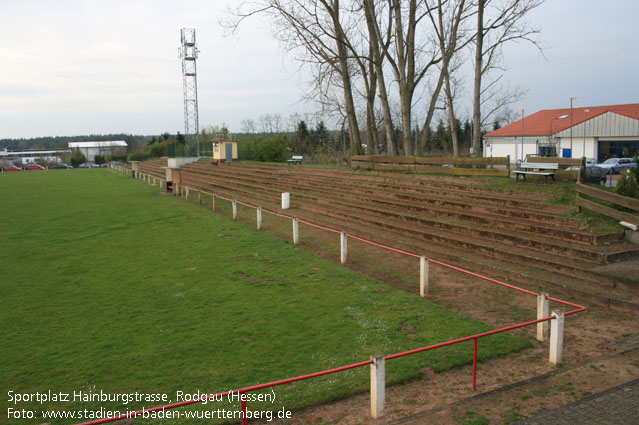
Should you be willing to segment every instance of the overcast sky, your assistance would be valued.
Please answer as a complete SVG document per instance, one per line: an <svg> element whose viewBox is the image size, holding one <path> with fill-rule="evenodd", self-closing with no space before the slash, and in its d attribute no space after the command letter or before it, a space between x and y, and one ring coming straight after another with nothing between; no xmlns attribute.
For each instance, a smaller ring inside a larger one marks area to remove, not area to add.
<svg viewBox="0 0 639 425"><path fill-rule="evenodd" d="M312 111L312 107L299 102L303 89L303 78L297 72L297 66L271 34L266 24L257 19L248 20L234 37L226 37L218 22L225 9L226 0L19 0L0 0L0 138L117 133L151 134L184 132L183 100L181 66L178 54L181 28L195 27L200 55L197 63L200 122L201 127L226 123L232 131L241 131L240 120L278 113L284 116ZM578 96L577 106L639 102L639 50L636 45L639 38L639 3L635 0L548 0L530 16L544 28L540 36L546 47L544 59L531 45L512 45L506 51L508 82L530 89L525 99L512 109L524 108L527 115L540 109L568 107L570 97ZM459 114L470 114L470 107L462 106ZM471 87L466 87L466 97L470 97Z"/></svg>

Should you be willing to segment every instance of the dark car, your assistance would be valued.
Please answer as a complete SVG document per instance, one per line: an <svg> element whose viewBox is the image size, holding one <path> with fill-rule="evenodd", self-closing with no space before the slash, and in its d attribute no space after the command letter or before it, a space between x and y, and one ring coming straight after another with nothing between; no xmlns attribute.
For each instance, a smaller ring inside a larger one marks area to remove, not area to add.
<svg viewBox="0 0 639 425"><path fill-rule="evenodd" d="M600 167L593 165L587 165L585 169L585 181L587 182L594 183L605 184L607 177L606 170Z"/></svg>
<svg viewBox="0 0 639 425"><path fill-rule="evenodd" d="M21 168L17 167L13 165L6 165L2 167L2 171L22 171Z"/></svg>
<svg viewBox="0 0 639 425"><path fill-rule="evenodd" d="M58 163L60 164L56 164L49 167L51 169L70 169L74 168L65 163Z"/></svg>

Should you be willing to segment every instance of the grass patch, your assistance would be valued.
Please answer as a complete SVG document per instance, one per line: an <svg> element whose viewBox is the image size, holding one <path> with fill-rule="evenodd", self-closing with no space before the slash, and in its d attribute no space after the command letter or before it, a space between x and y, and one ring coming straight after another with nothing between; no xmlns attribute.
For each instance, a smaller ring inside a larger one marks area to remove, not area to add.
<svg viewBox="0 0 639 425"><path fill-rule="evenodd" d="M0 317L5 342L0 355L0 385L7 391L23 393L52 392L161 393L175 403L177 391L214 393L328 369L368 359L372 353L390 354L485 331L490 327L369 278L274 237L172 196L159 196L157 190L106 169L77 170L0 174L0 196L3 200L4 229L0 237L0 252L6 268L0 279L0 296L4 302ZM289 409L344 397L368 389L368 367L275 388L276 404L250 403L250 408L276 410L283 406ZM440 372L472 361L472 341L387 362L387 382L396 383L419 377L426 366ZM7 397L1 397L0 408L4 415L8 407L42 410L115 409L150 407L149 402L128 404L90 402L9 404ZM530 341L500 333L481 340L480 361L530 346ZM41 417L19 423L36 424L44 422ZM210 405L190 408L208 410L222 406ZM62 424L79 422L71 419L54 421Z"/></svg>

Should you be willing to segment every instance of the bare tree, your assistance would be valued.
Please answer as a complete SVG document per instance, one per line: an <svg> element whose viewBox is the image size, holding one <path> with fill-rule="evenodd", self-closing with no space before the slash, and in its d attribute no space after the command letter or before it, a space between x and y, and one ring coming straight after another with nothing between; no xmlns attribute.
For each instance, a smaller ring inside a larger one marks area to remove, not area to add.
<svg viewBox="0 0 639 425"><path fill-rule="evenodd" d="M451 62L455 54L471 41L467 36L466 32L461 25L465 19L470 16L469 7L465 0L437 0L436 6L428 9L428 13L439 45L441 57L441 65L440 82L443 79L452 142L453 156L457 157L459 154L459 142L457 132L456 119L454 111L454 95L451 80L452 67ZM447 2L447 8L442 7Z"/></svg>
<svg viewBox="0 0 639 425"><path fill-rule="evenodd" d="M256 124L254 120L252 119L245 119L241 121L241 126L242 132L250 134L252 134L256 132Z"/></svg>
<svg viewBox="0 0 639 425"><path fill-rule="evenodd" d="M474 83L473 96L473 130L472 151L475 156L480 155L482 119L481 120L482 95L486 92L482 88L485 79L491 71L499 68L503 44L516 40L528 41L541 50L540 43L532 37L540 32L540 28L532 26L525 20L529 12L541 5L545 0L477 0L476 6L477 10L477 21L475 37Z"/></svg>

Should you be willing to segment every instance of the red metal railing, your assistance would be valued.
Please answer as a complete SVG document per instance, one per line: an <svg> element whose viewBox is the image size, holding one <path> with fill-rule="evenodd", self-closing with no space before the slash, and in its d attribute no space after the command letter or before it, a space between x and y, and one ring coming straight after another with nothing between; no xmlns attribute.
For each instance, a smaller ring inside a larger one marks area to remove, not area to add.
<svg viewBox="0 0 639 425"><path fill-rule="evenodd" d="M77 425L95 425L137 416L147 412L172 409L188 405L200 403L213 398L223 397L235 393L244 394L248 392L314 378L372 364L374 360L368 360L336 368L267 383L246 387L237 390L208 395L197 399L166 405L122 415L82 423ZM480 338L512 330L555 319L554 315L497 329L432 345L385 356L385 360L390 360L468 341L473 340L472 389L476 389L478 342ZM531 295L537 296L537 293L445 263L427 257L427 261L515 290ZM383 249L417 258L422 256L413 253L370 241L354 235L346 233L348 237ZM564 313L564 317L570 315L585 311L587 307L552 297L548 297L548 300L572 307L575 309ZM320 229L340 234L340 231L306 221L297 219L302 223ZM242 413L242 424L249 423L246 417L247 407L246 402L242 400L240 406ZM277 216L289 219L294 219L294 217L263 209L261 211ZM203 192L231 202L234 200L219 195ZM240 204L255 209L259 207L242 202L234 201Z"/></svg>

